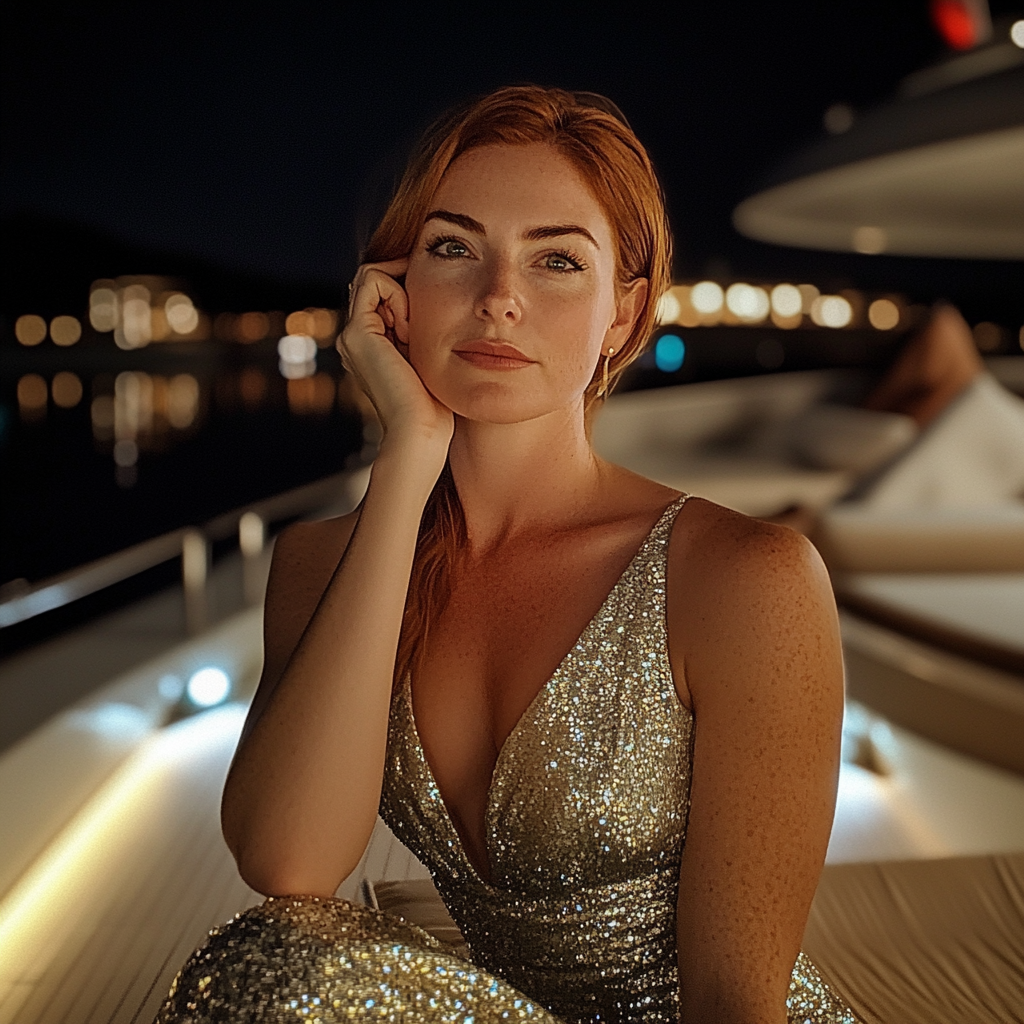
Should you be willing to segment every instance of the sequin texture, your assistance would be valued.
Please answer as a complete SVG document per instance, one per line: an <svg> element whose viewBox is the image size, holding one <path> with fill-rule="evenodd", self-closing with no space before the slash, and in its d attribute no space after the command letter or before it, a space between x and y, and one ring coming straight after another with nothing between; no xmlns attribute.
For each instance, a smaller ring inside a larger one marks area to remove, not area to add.
<svg viewBox="0 0 1024 1024"><path fill-rule="evenodd" d="M508 737L495 766L484 817L490 882L480 878L465 853L426 760L416 731L408 679L392 700L380 815L425 865L468 944L468 961L406 922L335 900L271 900L221 929L185 966L159 1024L198 1024L209 1021L386 1020L417 1022L563 1021L567 1024L675 1024L680 1018L676 939L676 896L688 813L694 720L676 694L668 658L666 616L666 572L669 535L685 496L670 504L581 636ZM791 1023L856 1024L856 1017L834 997L810 960L802 953L794 966L787 1004ZM254 1014L250 1001L266 998L266 1009Z"/></svg>
<svg viewBox="0 0 1024 1024"><path fill-rule="evenodd" d="M449 1024L559 1024L554 1018L533 1001L454 954L426 932L399 919L342 900L311 897L271 898L216 931L180 972L154 1024L333 1024L344 1021L427 1021Z"/></svg>
<svg viewBox="0 0 1024 1024"><path fill-rule="evenodd" d="M481 880L465 853L430 770L416 732L408 680L393 699L381 813L394 832L424 862L467 942L473 961L532 996L567 1022L676 1022L680 1017L676 938L676 900L689 801L694 721L677 696L668 656L666 582L668 544L675 517L687 498L683 495L666 510L579 639L523 715L499 753L487 799L485 830L491 882ZM856 1018L836 1001L808 958L802 954L793 971L789 1000L791 1020L854 1024Z"/></svg>

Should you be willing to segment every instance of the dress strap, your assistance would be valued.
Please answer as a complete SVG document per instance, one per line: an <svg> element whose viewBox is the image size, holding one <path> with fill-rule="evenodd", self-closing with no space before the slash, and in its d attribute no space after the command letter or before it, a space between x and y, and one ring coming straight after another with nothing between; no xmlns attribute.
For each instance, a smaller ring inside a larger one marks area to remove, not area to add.
<svg viewBox="0 0 1024 1024"><path fill-rule="evenodd" d="M667 525L670 527L674 522L676 517L691 496L688 492L683 492L667 506L652 530L652 534L658 532Z"/></svg>

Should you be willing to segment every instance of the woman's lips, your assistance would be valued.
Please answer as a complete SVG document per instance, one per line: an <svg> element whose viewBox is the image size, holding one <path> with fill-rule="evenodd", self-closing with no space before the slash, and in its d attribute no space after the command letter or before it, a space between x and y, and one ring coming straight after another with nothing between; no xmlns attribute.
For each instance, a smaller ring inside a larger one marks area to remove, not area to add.
<svg viewBox="0 0 1024 1024"><path fill-rule="evenodd" d="M460 358L474 366L486 369L508 370L525 368L534 362L513 346L480 340L462 344L452 351Z"/></svg>

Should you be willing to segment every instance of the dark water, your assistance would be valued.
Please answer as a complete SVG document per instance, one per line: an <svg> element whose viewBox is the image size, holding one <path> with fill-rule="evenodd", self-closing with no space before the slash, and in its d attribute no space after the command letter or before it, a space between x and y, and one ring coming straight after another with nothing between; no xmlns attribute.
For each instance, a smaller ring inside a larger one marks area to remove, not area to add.
<svg viewBox="0 0 1024 1024"><path fill-rule="evenodd" d="M209 343L197 345L163 345L129 353L98 344L59 351L53 346L27 350L4 345L0 367L0 586L22 579L33 582L181 526L199 524L227 510L334 473L357 461L363 445L362 424L334 350L318 350L314 375L291 381L281 375L274 343L242 347Z"/></svg>

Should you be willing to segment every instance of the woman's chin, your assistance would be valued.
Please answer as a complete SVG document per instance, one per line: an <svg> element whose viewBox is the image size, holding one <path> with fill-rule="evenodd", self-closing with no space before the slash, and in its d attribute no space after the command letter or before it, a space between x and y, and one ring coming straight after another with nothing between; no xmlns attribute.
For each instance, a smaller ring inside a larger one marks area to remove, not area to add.
<svg viewBox="0 0 1024 1024"><path fill-rule="evenodd" d="M566 410L577 405L582 409L580 399L557 402L538 394L524 394L523 389L501 384L481 383L468 388L453 389L454 393L435 393L435 397L452 410L456 417L469 422L509 425L536 419L560 410Z"/></svg>

